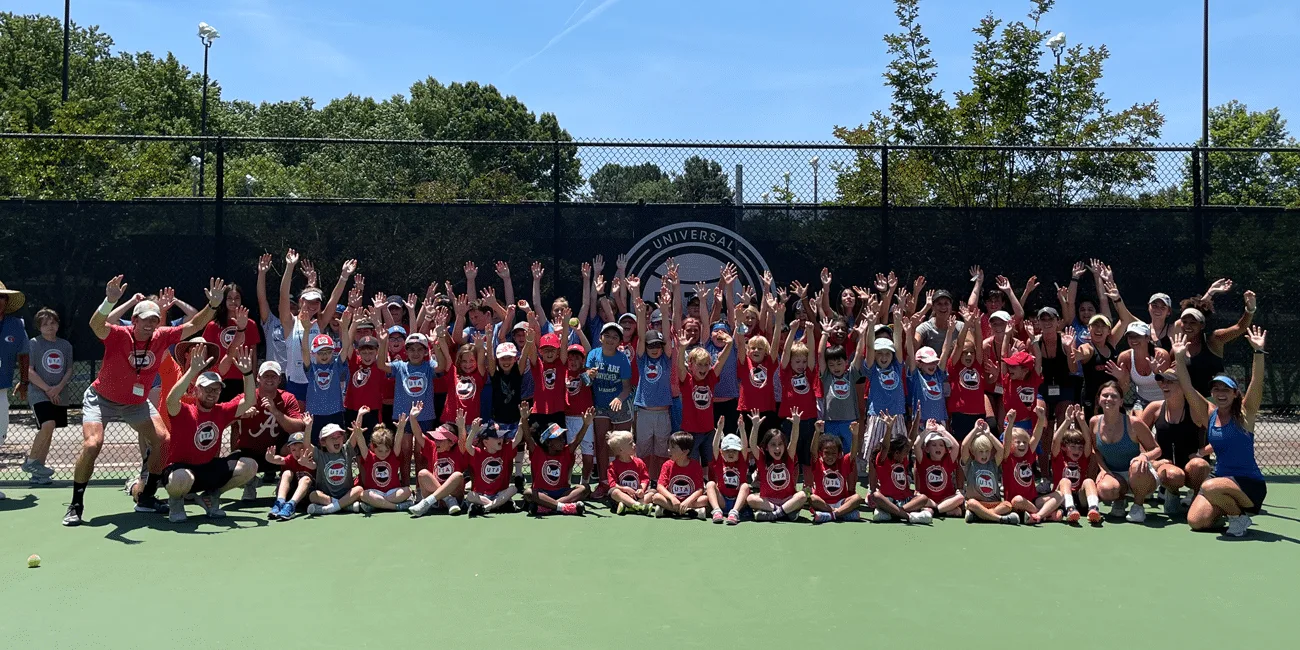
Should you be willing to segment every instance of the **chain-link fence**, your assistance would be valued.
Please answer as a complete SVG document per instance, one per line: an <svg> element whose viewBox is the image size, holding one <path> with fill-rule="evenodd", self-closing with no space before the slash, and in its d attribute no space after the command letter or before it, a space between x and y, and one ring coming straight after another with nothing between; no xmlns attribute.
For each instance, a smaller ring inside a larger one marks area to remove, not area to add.
<svg viewBox="0 0 1300 650"><path fill-rule="evenodd" d="M65 480L80 448L80 395L92 379L103 348L85 326L110 276L124 273L134 293L174 286L178 298L198 305L210 274L237 282L255 311L256 258L267 251L277 260L267 289L274 306L284 250L292 245L315 263L327 290L342 259L359 258L367 292L408 293L448 280L463 292L465 260L479 263L478 286L503 286L490 267L497 259L510 263L516 298L531 299L528 265L538 259L545 267L542 300L565 295L575 308L581 303L580 265L601 253L612 263L621 252L651 292L668 254L683 262L683 281L717 281L718 259L738 264L744 284L757 284L762 270L770 269L777 281L814 283L822 266L834 271L833 289L871 284L877 272L927 276L930 287L948 289L961 300L970 290L967 268L975 263L1014 280L1018 292L1031 275L1041 284L1025 306L1027 312L1055 302L1054 284L1068 284L1072 262L1095 257L1112 264L1122 293L1142 318L1146 296L1163 291L1177 300L1204 292L1207 278L1231 277L1238 289L1219 300L1212 326L1227 327L1241 311L1241 289L1254 289L1260 296L1256 322L1270 330L1266 410L1257 430L1259 460L1269 474L1300 474L1300 423L1293 406L1300 397L1300 317L1292 286L1300 273L1300 224L1289 210L1287 162L1296 152L1211 151L1209 166L1232 178L1210 188L1210 207L1193 179L1201 167L1192 148L1128 150L935 149L825 145L528 142L488 143L317 142L286 139L211 142L207 198L145 197L165 191L147 183L148 171L104 160L114 155L150 155L158 165L187 164L194 139L109 141L1 140L0 187L17 198L0 201L0 281L27 294L22 316L34 336L33 312L48 305L63 315L61 334L74 344L71 426L57 431L48 463ZM0 452L0 483L26 479L18 468L31 444L36 426L26 403L11 395L11 426ZM126 426L109 425L96 477L126 478L140 466L136 437ZM1228 371L1242 378L1251 359L1242 341L1227 346ZM30 183L20 154L47 166L47 184ZM127 175L143 191L107 192ZM1264 190L1242 179L1253 173L1273 180ZM1095 294L1090 282L1082 283L1081 297ZM59 153L36 158L45 146Z"/></svg>

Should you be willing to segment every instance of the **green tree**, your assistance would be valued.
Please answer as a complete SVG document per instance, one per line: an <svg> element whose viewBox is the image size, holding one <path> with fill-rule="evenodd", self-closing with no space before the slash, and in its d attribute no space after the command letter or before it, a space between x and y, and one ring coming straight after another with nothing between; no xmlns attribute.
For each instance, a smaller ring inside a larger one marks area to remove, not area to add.
<svg viewBox="0 0 1300 650"><path fill-rule="evenodd" d="M682 173L674 178L672 183L681 201L693 203L713 203L732 200L733 194L728 175L723 172L721 166L718 162L695 155L684 160Z"/></svg>
<svg viewBox="0 0 1300 650"><path fill-rule="evenodd" d="M590 200L597 202L634 202L640 200L648 202L676 202L679 198L670 175L664 172L658 165L647 162L638 165L626 166L615 163L607 163L589 177L588 182L591 189Z"/></svg>

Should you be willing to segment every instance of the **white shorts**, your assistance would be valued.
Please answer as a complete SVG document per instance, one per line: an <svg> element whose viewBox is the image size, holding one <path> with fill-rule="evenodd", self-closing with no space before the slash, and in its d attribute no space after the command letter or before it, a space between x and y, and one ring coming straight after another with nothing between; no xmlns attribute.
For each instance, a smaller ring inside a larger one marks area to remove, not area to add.
<svg viewBox="0 0 1300 650"><path fill-rule="evenodd" d="M583 426L584 421L582 417L578 416L566 416L565 419L568 441L571 443ZM579 445L580 453L585 456L590 456L594 455L594 425L588 431Z"/></svg>

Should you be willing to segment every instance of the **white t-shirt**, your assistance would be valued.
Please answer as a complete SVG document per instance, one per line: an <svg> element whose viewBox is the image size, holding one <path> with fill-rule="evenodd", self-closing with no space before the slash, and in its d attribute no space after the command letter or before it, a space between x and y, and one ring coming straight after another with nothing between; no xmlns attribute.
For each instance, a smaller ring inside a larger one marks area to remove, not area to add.
<svg viewBox="0 0 1300 650"><path fill-rule="evenodd" d="M306 384L308 380L302 357L302 341L305 332L300 320L294 318L292 333L288 345L288 364L286 368L287 381L298 384ZM313 320L310 331L310 337L312 338L321 333L318 324Z"/></svg>

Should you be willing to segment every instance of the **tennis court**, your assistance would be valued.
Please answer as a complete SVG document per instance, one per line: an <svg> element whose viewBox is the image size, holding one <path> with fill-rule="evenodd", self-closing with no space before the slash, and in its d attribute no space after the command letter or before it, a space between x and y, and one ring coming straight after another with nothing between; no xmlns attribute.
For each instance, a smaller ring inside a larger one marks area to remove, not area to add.
<svg viewBox="0 0 1300 650"><path fill-rule="evenodd" d="M945 521L915 528L900 524L745 524L732 528L701 522L614 516L600 507L582 518L503 515L486 518L341 515L268 523L269 487L256 504L227 503L228 519L213 522L194 515L186 525L128 512L129 499L119 490L93 486L86 495L86 525L71 530L60 526L67 489L7 489L9 500L0 502L0 634L4 647L151 648L234 646L344 648L392 647L396 644L510 648L828 647L837 643L1007 648L1047 644L1202 648L1226 642L1245 647L1288 647L1294 638L1293 601L1300 545L1300 484L1271 483L1265 510L1245 539L1195 533L1151 510L1146 526L1110 522L1101 530L1046 524L1037 529ZM43 556L40 569L25 568L30 553Z"/></svg>

